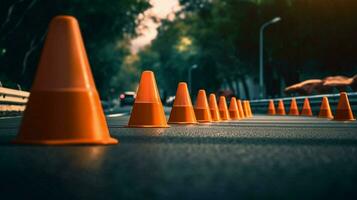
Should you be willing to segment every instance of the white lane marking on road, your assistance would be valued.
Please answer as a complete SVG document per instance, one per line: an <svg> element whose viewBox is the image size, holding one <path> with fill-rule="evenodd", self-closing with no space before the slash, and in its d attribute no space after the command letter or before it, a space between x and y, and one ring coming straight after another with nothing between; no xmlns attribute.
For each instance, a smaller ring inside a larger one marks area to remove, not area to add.
<svg viewBox="0 0 357 200"><path fill-rule="evenodd" d="M124 113L118 113L114 114L110 114L106 116L108 117L118 117L123 116L126 114Z"/></svg>

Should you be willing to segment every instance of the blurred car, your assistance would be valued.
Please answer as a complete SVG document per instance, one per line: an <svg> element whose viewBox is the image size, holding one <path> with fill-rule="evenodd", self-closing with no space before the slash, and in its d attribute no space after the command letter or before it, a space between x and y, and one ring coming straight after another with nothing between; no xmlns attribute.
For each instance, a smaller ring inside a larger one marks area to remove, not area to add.
<svg viewBox="0 0 357 200"><path fill-rule="evenodd" d="M133 105L135 101L136 95L136 93L131 91L127 91L119 95L120 102L120 106L131 105Z"/></svg>
<svg viewBox="0 0 357 200"><path fill-rule="evenodd" d="M170 96L166 99L165 104L167 106L172 106L174 102L175 98L175 96Z"/></svg>

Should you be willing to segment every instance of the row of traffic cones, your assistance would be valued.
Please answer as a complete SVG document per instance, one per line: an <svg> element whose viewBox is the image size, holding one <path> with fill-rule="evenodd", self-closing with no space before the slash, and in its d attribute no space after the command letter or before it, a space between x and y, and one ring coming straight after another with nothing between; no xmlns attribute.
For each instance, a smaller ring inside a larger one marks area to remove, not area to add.
<svg viewBox="0 0 357 200"><path fill-rule="evenodd" d="M30 96L24 113L19 132L14 142L20 144L62 145L79 144L115 144L119 141L110 136L105 117L91 71L77 20L71 16L58 16L51 20L33 86L30 91ZM229 120L231 115L233 119L238 119L252 116L249 101L244 101L242 106L240 100L232 99L229 111L227 111L227 106L224 97L220 97L219 108L217 105L215 95L211 93L208 105L204 89L199 91L198 98L194 109L185 83L180 83L178 89L174 105L170 116L169 123L188 124L195 124L199 122L207 122ZM168 127L153 72L145 71L142 75L139 87L128 125L130 127Z"/></svg>
<svg viewBox="0 0 357 200"><path fill-rule="evenodd" d="M327 97L323 97L318 117L332 119L342 121L348 121L355 120L348 98L347 93L345 92L341 92L340 94L340 98L338 103L335 115L334 117L333 115L330 108L329 102ZM279 100L277 110L275 110L275 108L273 100L269 100L268 111L268 115L286 115L284 104L282 100ZM306 116L313 116L312 112L308 98L306 98L305 97L303 106L301 111L301 115ZM295 116L299 116L300 115L298 107L295 98L292 98L290 106L289 115Z"/></svg>
<svg viewBox="0 0 357 200"><path fill-rule="evenodd" d="M231 120L239 120L248 117L252 117L252 114L249 101L243 101L243 107L241 100L237 100L235 97L231 97L229 109L226 103L226 99L223 95L219 99L218 106L217 103L215 94L210 94L208 102L205 90L199 90L195 106L193 106L190 97L186 83L182 82L178 84L176 95L168 122L170 124L188 124L207 123ZM128 127L139 127L143 128L148 127L159 127L163 128L168 127L165 117L165 115L158 91L153 71L144 71L141 78L137 95L128 124Z"/></svg>

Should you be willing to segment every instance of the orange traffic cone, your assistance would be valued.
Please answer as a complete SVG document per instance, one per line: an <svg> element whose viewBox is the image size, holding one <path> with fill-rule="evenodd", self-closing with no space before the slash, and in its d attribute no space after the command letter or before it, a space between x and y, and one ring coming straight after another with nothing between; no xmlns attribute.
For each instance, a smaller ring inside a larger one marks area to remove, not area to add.
<svg viewBox="0 0 357 200"><path fill-rule="evenodd" d="M299 114L299 112L295 98L292 98L290 106L289 115L296 116L300 115Z"/></svg>
<svg viewBox="0 0 357 200"><path fill-rule="evenodd" d="M318 117L323 118L333 119L334 118L331 111L328 99L327 97L323 97L322 102L320 109L320 111Z"/></svg>
<svg viewBox="0 0 357 200"><path fill-rule="evenodd" d="M253 114L251 108L250 102L248 99L247 104L248 104L248 108L250 116L251 117L253 117Z"/></svg>
<svg viewBox="0 0 357 200"><path fill-rule="evenodd" d="M276 114L275 105L274 107L274 102L275 101L271 100L270 99L268 107L268 111L267 114L270 115L275 115Z"/></svg>
<svg viewBox="0 0 357 200"><path fill-rule="evenodd" d="M230 118L226 102L226 100L225 96L220 96L219 103L219 110L220 116L222 121L230 120Z"/></svg>
<svg viewBox="0 0 357 200"><path fill-rule="evenodd" d="M308 98L305 98L303 106L301 113L301 115L308 116L312 116L312 112Z"/></svg>
<svg viewBox="0 0 357 200"><path fill-rule="evenodd" d="M243 110L242 101L241 100L237 100L237 104L240 116L242 119L246 118L246 117Z"/></svg>
<svg viewBox="0 0 357 200"><path fill-rule="evenodd" d="M212 122L212 120L208 104L205 90L199 90L197 97L196 102L194 109L195 115L198 122L203 123L207 123Z"/></svg>
<svg viewBox="0 0 357 200"><path fill-rule="evenodd" d="M183 82L179 83L178 88L176 93L176 97L172 108L168 122L168 123L179 124L195 124L197 123L193 107L191 101L189 93L187 88L187 84Z"/></svg>
<svg viewBox="0 0 357 200"><path fill-rule="evenodd" d="M230 118L233 120L239 120L241 119L239 113L238 107L236 102L236 98L234 97L232 97L230 101L229 112Z"/></svg>
<svg viewBox="0 0 357 200"><path fill-rule="evenodd" d="M167 124L164 111L159 94L159 93L153 71L144 71L142 74L136 98L132 109L130 118L129 120L128 127L147 128L164 128L169 127Z"/></svg>
<svg viewBox="0 0 357 200"><path fill-rule="evenodd" d="M278 106L276 114L279 115L286 115L285 108L283 101L284 100L279 100L278 105Z"/></svg>
<svg viewBox="0 0 357 200"><path fill-rule="evenodd" d="M247 100L244 100L243 103L243 108L246 118L250 118L251 117L250 114L247 102Z"/></svg>
<svg viewBox="0 0 357 200"><path fill-rule="evenodd" d="M82 144L115 144L119 142L115 139L111 138L107 126L106 120L94 82L77 20L71 16L57 16L51 21L34 81L18 135L14 142L22 144L57 145Z"/></svg>
<svg viewBox="0 0 357 200"><path fill-rule="evenodd" d="M212 119L212 121L221 121L219 112L218 108L215 94L210 94L209 99L209 106Z"/></svg>
<svg viewBox="0 0 357 200"><path fill-rule="evenodd" d="M334 120L343 121L351 121L356 119L354 117L352 111L347 94L346 92L341 92L340 94L340 98L338 103L335 115Z"/></svg>

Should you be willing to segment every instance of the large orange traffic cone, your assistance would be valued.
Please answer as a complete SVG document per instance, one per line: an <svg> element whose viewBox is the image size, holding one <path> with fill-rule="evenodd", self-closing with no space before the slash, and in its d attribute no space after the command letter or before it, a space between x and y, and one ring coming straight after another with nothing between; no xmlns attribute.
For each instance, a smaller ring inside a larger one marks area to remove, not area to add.
<svg viewBox="0 0 357 200"><path fill-rule="evenodd" d="M243 110L242 102L239 98L237 101L237 104L240 116L242 119L246 118L246 117Z"/></svg>
<svg viewBox="0 0 357 200"><path fill-rule="evenodd" d="M93 79L85 49L77 20L71 16L57 16L51 21L34 81L18 135L14 142L24 144L58 145L81 144L114 144L119 141L110 137L105 117Z"/></svg>
<svg viewBox="0 0 357 200"><path fill-rule="evenodd" d="M334 120L343 121L350 121L355 120L349 101L348 97L346 92L341 92L340 94L340 98L338 103L335 115Z"/></svg>
<svg viewBox="0 0 357 200"><path fill-rule="evenodd" d="M197 97L196 102L194 109L195 115L198 122L203 123L208 123L212 122L212 120L209 107L208 104L205 90L199 90Z"/></svg>
<svg viewBox="0 0 357 200"><path fill-rule="evenodd" d="M305 98L303 106L301 113L301 115L308 116L312 116L312 112L308 98Z"/></svg>
<svg viewBox="0 0 357 200"><path fill-rule="evenodd" d="M274 102L275 101L271 100L270 99L268 107L268 111L267 114L270 115L275 115L276 114L275 105L274 107Z"/></svg>
<svg viewBox="0 0 357 200"><path fill-rule="evenodd" d="M276 113L278 115L286 115L285 108L283 101L284 100L279 100L278 105L278 107Z"/></svg>
<svg viewBox="0 0 357 200"><path fill-rule="evenodd" d="M226 100L225 96L220 96L219 103L219 111L221 119L222 120L227 121L225 120L230 120L230 118L226 102Z"/></svg>
<svg viewBox="0 0 357 200"><path fill-rule="evenodd" d="M230 118L233 120L239 120L241 119L239 113L238 107L236 102L236 98L234 97L232 97L230 101L229 112Z"/></svg>
<svg viewBox="0 0 357 200"><path fill-rule="evenodd" d="M187 88L187 84L183 82L179 83L178 88L176 93L176 97L172 108L168 122L168 123L179 124L195 124L197 123L193 107L191 101L189 93Z"/></svg>
<svg viewBox="0 0 357 200"><path fill-rule="evenodd" d="M322 102L320 109L320 111L318 117L323 118L333 119L334 118L331 111L328 99L327 97L323 97Z"/></svg>
<svg viewBox="0 0 357 200"><path fill-rule="evenodd" d="M210 94L209 99L209 106L212 119L212 121L221 121L220 116L218 108L215 94Z"/></svg>
<svg viewBox="0 0 357 200"><path fill-rule="evenodd" d="M128 125L128 127L147 128L164 128L169 127L167 124L163 107L161 101L153 71L144 71L142 74L138 89L136 98L132 109L131 114Z"/></svg>
<svg viewBox="0 0 357 200"><path fill-rule="evenodd" d="M289 115L296 116L300 115L299 114L299 112L295 98L292 98L290 106Z"/></svg>

